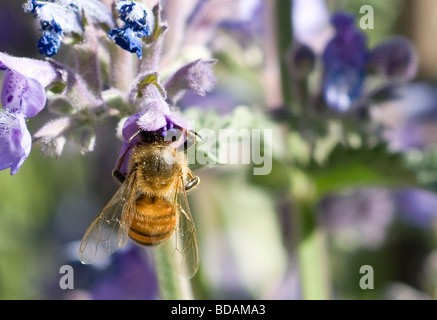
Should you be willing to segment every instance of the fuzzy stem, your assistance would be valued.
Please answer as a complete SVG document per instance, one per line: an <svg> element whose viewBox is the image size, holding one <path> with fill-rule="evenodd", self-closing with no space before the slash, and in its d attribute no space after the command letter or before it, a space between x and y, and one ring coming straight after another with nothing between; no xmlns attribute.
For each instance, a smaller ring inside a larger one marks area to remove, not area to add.
<svg viewBox="0 0 437 320"><path fill-rule="evenodd" d="M298 237L299 239L297 249L300 271L300 277L302 285L302 291L303 299L308 300L325 300L330 299L330 289L329 272L326 239L326 233L324 229L318 225L313 204L302 201L297 202L294 220L297 226Z"/></svg>
<svg viewBox="0 0 437 320"><path fill-rule="evenodd" d="M316 209L317 199L314 186L311 180L305 172L296 169L291 171L291 191L294 207L292 219L297 253L299 262L300 276L302 288L303 299L310 300L325 300L330 299L330 294L331 290L330 286L329 261L327 252L326 231L318 222Z"/></svg>
<svg viewBox="0 0 437 320"><path fill-rule="evenodd" d="M101 94L102 86L101 74L100 70L100 66L98 58L96 51L89 48L89 47L85 45L83 46L77 46L75 51L76 55L76 63L78 74L80 74L87 84L90 92L91 92L97 97Z"/></svg>
<svg viewBox="0 0 437 320"><path fill-rule="evenodd" d="M122 91L128 92L130 90L133 80L133 61L132 54L113 43L108 44L110 55L110 75L109 73L110 84L112 88L116 88Z"/></svg>
<svg viewBox="0 0 437 320"><path fill-rule="evenodd" d="M168 251L170 250L167 246L154 250L155 263L159 286L160 288L161 298L164 300L189 300L193 299L190 281L189 280L178 275L175 271L172 264L171 259L171 252Z"/></svg>

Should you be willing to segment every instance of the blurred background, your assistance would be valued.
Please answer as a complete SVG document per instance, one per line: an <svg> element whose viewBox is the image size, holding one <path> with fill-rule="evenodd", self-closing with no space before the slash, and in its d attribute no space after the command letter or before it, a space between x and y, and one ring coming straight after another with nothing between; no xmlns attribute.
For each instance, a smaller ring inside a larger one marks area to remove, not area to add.
<svg viewBox="0 0 437 320"><path fill-rule="evenodd" d="M426 182L427 190L394 187L389 189L371 186L343 190L337 194L328 194L317 204L318 218L325 232L329 268L327 270L333 299L435 299L437 295L437 197L433 190L437 176L437 154L435 150L437 123L437 42L434 37L437 30L437 0L339 0L326 2L328 10L341 9L358 14L362 5L372 5L375 14L374 29L365 31L370 48L393 35L403 35L414 43L419 59L418 74L411 86L403 92L406 98L389 103L383 115L395 129L385 136L393 148L406 154L422 181ZM97 144L94 152L82 155L69 146L58 159L45 156L35 147L17 175L11 176L8 170L0 172L0 299L160 299L152 251L130 244L103 262L92 266L81 265L78 259L78 247L85 230L120 185L110 176L122 143L115 138L116 118L97 127ZM274 161L272 174L258 179L252 179L252 165L206 166L195 171L202 181L189 197L192 214L198 231L201 259L200 271L192 281L193 295L195 299L302 299L302 294L297 256L294 245L292 204L289 197L289 186L280 183L281 166ZM273 110L280 101L276 94L278 82L260 82L259 71L263 70L266 81L278 71L266 69L265 52L271 30L265 24L270 20L262 14L268 5L259 7L242 6L238 24L232 16L216 28L213 41L207 42L219 62L216 67L217 85L214 92L203 98L186 95L180 106L189 113L192 106L201 106L206 113L215 110L222 119L235 111L237 106L245 106L258 111ZM33 17L22 10L22 0L0 0L0 51L15 55L41 59L35 44L39 36ZM72 265L74 272L74 290L62 290L59 284L62 265ZM374 271L374 290L362 290L359 285L362 275L359 271L362 265L371 265ZM46 110L27 123L32 134L54 116ZM269 128L271 122L266 120L260 127Z"/></svg>

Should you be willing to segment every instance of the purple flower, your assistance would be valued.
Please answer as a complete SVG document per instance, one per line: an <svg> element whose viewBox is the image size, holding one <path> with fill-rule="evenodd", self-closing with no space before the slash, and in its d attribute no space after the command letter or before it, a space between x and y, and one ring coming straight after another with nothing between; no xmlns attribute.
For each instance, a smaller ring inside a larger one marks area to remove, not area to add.
<svg viewBox="0 0 437 320"><path fill-rule="evenodd" d="M29 132L27 129L24 115L19 111L13 113L13 112L4 109L0 109L0 170L10 168L12 175L16 174L23 163L30 153L32 140Z"/></svg>
<svg viewBox="0 0 437 320"><path fill-rule="evenodd" d="M187 121L183 117L171 112L170 108L161 92L155 84L148 84L142 91L144 96L140 107L141 111L129 117L125 122L123 126L122 133L124 140L125 140L120 153L117 164L116 169L120 171L123 175L127 175L127 162L132 148L140 144L147 143L161 138L171 142L177 140L184 129L189 129L190 127Z"/></svg>
<svg viewBox="0 0 437 320"><path fill-rule="evenodd" d="M13 112L19 110L27 117L33 117L44 108L46 101L46 94L43 85L37 80L26 75L32 70L27 70L24 68L32 68L31 62L26 65L26 61L19 61L20 58L11 57L3 53L0 53L0 70L6 73L3 84L1 95L1 102L4 108ZM32 60L26 59L28 63Z"/></svg>
<svg viewBox="0 0 437 320"><path fill-rule="evenodd" d="M389 144L391 149L398 151L419 150L428 150L434 148L437 141L436 131L437 123L437 87L427 83L417 82L396 88L392 93L395 98L382 103L379 112L374 112L372 116L374 120L382 125L383 129L383 137Z"/></svg>
<svg viewBox="0 0 437 320"><path fill-rule="evenodd" d="M212 67L216 62L216 60L203 60L199 59L186 65L178 70L166 83L165 87L168 96L172 101L174 103L182 97L186 90L190 90L201 96L204 96L213 89L216 82L213 72Z"/></svg>
<svg viewBox="0 0 437 320"><path fill-rule="evenodd" d="M121 252L114 254L110 265L103 269L94 271L96 275L92 280L89 287L89 294L93 300L140 300L155 299L159 298L159 289L153 264L150 260L150 256L144 255L143 249L138 246L131 245ZM89 279L89 271L86 278Z"/></svg>
<svg viewBox="0 0 437 320"><path fill-rule="evenodd" d="M416 189L406 189L395 192L395 198L401 218L408 223L415 226L425 229L431 229L437 218L437 194L428 191Z"/></svg>
<svg viewBox="0 0 437 320"><path fill-rule="evenodd" d="M334 15L331 21L336 31L335 35L327 45L323 54L324 69L323 88L325 100L328 106L335 110L343 112L348 110L361 93L365 76L365 70L368 58L368 51L366 47L366 39L364 34L354 26L355 19L354 16L341 12Z"/></svg>
<svg viewBox="0 0 437 320"><path fill-rule="evenodd" d="M376 248L382 244L385 239L387 230L394 218L394 205L390 191L384 189L374 188L364 188L355 190L351 192L328 196L322 200L319 207L321 218L323 223L344 246L363 246L369 248Z"/></svg>
<svg viewBox="0 0 437 320"><path fill-rule="evenodd" d="M378 45L371 51L369 59L369 66L384 74L392 80L405 81L411 80L416 75L418 67L418 58L413 45L408 39L400 36L396 36Z"/></svg>
<svg viewBox="0 0 437 320"><path fill-rule="evenodd" d="M4 53L0 53L0 71L6 72L1 93L1 102L4 109L0 109L0 143L2 152L0 156L0 171L11 167L11 174L15 174L21 166L23 162L29 155L31 147L31 136L26 126L25 119L32 117L39 113L44 107L46 103L46 93L44 87L57 80L59 76L52 64L47 62L23 58L12 57Z"/></svg>

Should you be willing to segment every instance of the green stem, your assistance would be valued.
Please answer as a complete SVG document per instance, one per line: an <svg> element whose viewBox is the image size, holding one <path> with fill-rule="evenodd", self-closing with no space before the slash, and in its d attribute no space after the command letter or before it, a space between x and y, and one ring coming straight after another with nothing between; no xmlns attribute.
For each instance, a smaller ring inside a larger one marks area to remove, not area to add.
<svg viewBox="0 0 437 320"><path fill-rule="evenodd" d="M297 247L297 252L299 261L300 277L302 285L302 291L303 299L308 300L326 300L330 299L330 292L329 269L328 262L325 230L318 225L316 215L313 204L301 200L297 200L296 209L294 213L294 221L296 225L296 231L298 236Z"/></svg>
<svg viewBox="0 0 437 320"><path fill-rule="evenodd" d="M289 67L286 59L289 48L290 49L292 42L292 21L291 17L292 1L290 0L284 0L280 1L275 1L275 6L274 11L276 23L277 42L278 52L278 60L280 68L281 83L281 87L283 99L285 104L290 105L292 104L292 99L290 82Z"/></svg>
<svg viewBox="0 0 437 320"><path fill-rule="evenodd" d="M308 300L326 300L330 299L330 282L329 261L327 252L326 233L324 229L318 222L316 210L317 199L314 185L306 173L295 168L290 174L292 200L294 205L292 213L293 215L292 219L295 239L295 245L298 257L303 299Z"/></svg>
<svg viewBox="0 0 437 320"><path fill-rule="evenodd" d="M161 299L166 300L188 300L193 299L193 296L191 288L190 280L182 277L176 273L173 267L171 260L171 254L170 250L167 245L163 247L157 248L154 251L155 263L159 287L160 289Z"/></svg>
<svg viewBox="0 0 437 320"><path fill-rule="evenodd" d="M297 255L298 256L303 298L310 300L330 299L330 290L329 267L325 232L322 227L318 224L315 208L317 203L316 191L309 175L305 172L294 167L290 173L291 191L291 198L294 205L293 216L293 225ZM302 104L304 100L299 101L298 97L293 95L292 92L290 69L286 60L286 56L290 49L293 41L292 36L292 0L283 1L276 1L276 7L273 14L276 14L278 59L281 71L282 94L284 103L286 103L296 116L297 114L301 119L305 119L306 105ZM307 90L303 85L299 90ZM301 94L305 95L307 93L303 92Z"/></svg>

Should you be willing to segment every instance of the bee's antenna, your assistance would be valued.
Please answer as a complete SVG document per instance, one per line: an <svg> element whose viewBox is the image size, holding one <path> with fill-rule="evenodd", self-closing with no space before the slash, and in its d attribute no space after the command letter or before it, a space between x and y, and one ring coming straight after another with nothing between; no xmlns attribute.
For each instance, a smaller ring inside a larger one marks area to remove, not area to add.
<svg viewBox="0 0 437 320"><path fill-rule="evenodd" d="M187 131L192 134L193 135L194 135L200 139L201 140L203 140L203 137L199 134L196 132L192 130Z"/></svg>

